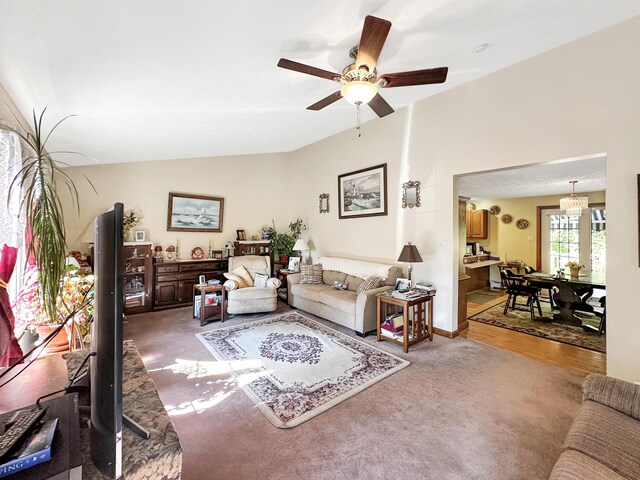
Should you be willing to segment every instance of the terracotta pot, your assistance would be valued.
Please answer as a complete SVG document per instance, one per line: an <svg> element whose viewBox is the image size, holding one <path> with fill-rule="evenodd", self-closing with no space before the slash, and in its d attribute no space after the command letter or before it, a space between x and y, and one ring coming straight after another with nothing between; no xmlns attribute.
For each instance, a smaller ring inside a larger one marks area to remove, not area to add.
<svg viewBox="0 0 640 480"><path fill-rule="evenodd" d="M47 354L65 351L68 349L68 336L65 328L63 328L48 344L43 353ZM36 330L39 336L39 341L44 341L50 333L51 334L58 326L56 325L45 325L41 326L37 326Z"/></svg>

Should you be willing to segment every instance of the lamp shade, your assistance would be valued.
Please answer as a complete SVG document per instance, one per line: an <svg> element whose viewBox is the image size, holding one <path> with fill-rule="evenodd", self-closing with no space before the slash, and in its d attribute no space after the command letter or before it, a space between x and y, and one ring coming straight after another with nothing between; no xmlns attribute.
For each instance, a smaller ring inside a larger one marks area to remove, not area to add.
<svg viewBox="0 0 640 480"><path fill-rule="evenodd" d="M341 89L341 94L349 103L356 104L367 104L377 93L377 89L375 85L367 81L351 81L343 86Z"/></svg>
<svg viewBox="0 0 640 480"><path fill-rule="evenodd" d="M293 250L304 251L309 249L307 242L302 239L298 239L295 244L293 248Z"/></svg>
<svg viewBox="0 0 640 480"><path fill-rule="evenodd" d="M78 242L85 243L95 243L95 232L94 221L92 220L85 228L80 235L77 240Z"/></svg>
<svg viewBox="0 0 640 480"><path fill-rule="evenodd" d="M416 246L409 242L408 244L404 245L399 257L397 261L412 263L418 263L423 261L420 255Z"/></svg>

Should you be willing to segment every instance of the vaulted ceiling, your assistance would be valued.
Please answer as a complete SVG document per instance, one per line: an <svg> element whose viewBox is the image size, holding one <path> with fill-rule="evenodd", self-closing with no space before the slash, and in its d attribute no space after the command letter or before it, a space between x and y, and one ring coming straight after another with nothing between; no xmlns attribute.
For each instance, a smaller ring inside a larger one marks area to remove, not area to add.
<svg viewBox="0 0 640 480"><path fill-rule="evenodd" d="M48 106L47 117L51 124L70 113L78 116L63 123L49 148L80 151L95 158L64 159L74 164L136 161L292 151L355 126L355 107L342 100L316 113L305 108L338 89L338 84L275 67L280 56L339 73L349 62L348 50L358 43L364 17L369 14L390 20L393 25L378 63L378 70L383 73L449 66L449 75L446 84L389 89L382 93L395 110L640 14L640 3L636 0L573 0L471 1L425 0L302 2L293 0L232 2L148 0L131 1L65 0L0 0L0 81L25 117ZM364 122L377 117L367 108L363 109Z"/></svg>

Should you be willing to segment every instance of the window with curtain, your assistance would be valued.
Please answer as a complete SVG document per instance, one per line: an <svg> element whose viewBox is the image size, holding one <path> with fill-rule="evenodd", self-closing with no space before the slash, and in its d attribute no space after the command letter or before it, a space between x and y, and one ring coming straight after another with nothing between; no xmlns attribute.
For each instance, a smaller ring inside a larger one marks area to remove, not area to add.
<svg viewBox="0 0 640 480"><path fill-rule="evenodd" d="M19 190L15 189L9 203L9 188L13 179L19 172L22 166L22 151L19 137L15 133L0 129L0 246L6 244L15 247L21 247L24 236L24 226L20 213L20 199ZM21 282L24 265L24 254L20 248L19 253L14 272L8 285L8 292L11 299L15 298Z"/></svg>

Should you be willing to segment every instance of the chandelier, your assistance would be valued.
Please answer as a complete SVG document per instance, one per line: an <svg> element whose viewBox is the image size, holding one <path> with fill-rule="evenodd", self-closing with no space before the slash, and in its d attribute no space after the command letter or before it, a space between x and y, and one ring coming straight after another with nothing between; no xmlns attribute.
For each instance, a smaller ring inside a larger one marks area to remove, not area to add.
<svg viewBox="0 0 640 480"><path fill-rule="evenodd" d="M576 195L575 190L575 185L577 182L576 180L568 182L572 184L572 194L566 197L560 198L560 209L568 215L582 215L582 210L588 208L588 196L582 195Z"/></svg>

